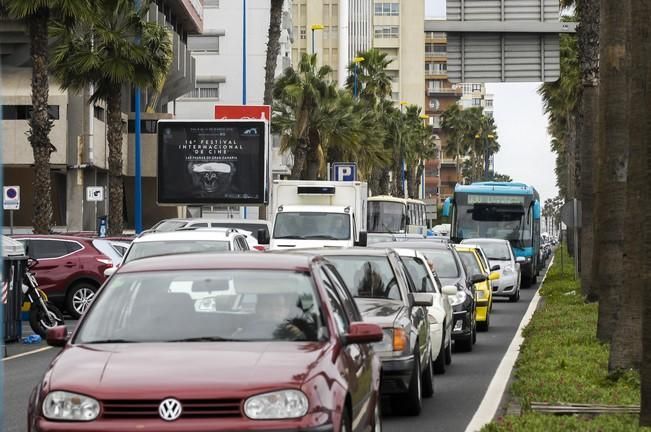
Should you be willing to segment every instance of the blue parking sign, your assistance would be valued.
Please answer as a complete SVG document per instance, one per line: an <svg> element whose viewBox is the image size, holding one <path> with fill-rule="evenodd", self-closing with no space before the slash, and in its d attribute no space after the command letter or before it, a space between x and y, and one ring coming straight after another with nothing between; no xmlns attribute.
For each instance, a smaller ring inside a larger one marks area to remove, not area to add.
<svg viewBox="0 0 651 432"><path fill-rule="evenodd" d="M352 163L333 163L332 168L332 177L334 181L356 181L357 177L357 169L356 164L351 162Z"/></svg>

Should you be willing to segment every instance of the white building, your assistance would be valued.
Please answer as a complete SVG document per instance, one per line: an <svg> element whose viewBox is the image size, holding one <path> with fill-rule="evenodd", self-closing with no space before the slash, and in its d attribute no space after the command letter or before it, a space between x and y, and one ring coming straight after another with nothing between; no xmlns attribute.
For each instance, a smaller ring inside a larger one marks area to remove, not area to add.
<svg viewBox="0 0 651 432"><path fill-rule="evenodd" d="M243 11L243 2L231 0L206 0L204 4L204 31L202 35L190 38L189 46L196 63L196 89L177 100L169 109L178 119L214 119L214 106L220 104L243 104ZM270 0L249 0L246 5L246 104L263 104L266 52L269 22ZM285 0L284 6L283 20L280 39L281 47L277 63L276 76L287 67L291 65L291 0Z"/></svg>

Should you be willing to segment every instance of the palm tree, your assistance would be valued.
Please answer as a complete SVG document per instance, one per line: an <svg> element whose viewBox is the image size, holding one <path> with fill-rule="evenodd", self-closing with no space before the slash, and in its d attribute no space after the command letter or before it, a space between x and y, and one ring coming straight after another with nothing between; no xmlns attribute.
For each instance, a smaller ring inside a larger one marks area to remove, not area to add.
<svg viewBox="0 0 651 432"><path fill-rule="evenodd" d="M60 79L62 88L79 91L91 84L95 87L90 102L104 100L107 106L107 138L109 149L109 233L113 235L123 233L123 172L122 137L123 132L121 103L124 83L130 83L141 88L155 88L162 84L171 64L173 54L171 38L167 29L157 23L147 22L148 2L144 2L140 9L136 9L132 0L105 0L100 2L93 2L88 20L71 23L60 21L54 23L51 33L55 40L55 46L52 62L52 71Z"/></svg>
<svg viewBox="0 0 651 432"><path fill-rule="evenodd" d="M278 57L280 52L280 44L279 40L281 32L282 16L282 12L284 0L271 0L270 7L270 22L269 26L267 47L265 69L265 86L263 103L266 105L271 105L273 101L273 88Z"/></svg>
<svg viewBox="0 0 651 432"><path fill-rule="evenodd" d="M579 65L581 74L582 90L579 103L580 116L578 116L577 129L579 160L579 195L582 205L581 251L580 274L582 291L588 301L596 301L598 297L592 283L592 261L594 245L593 223L594 203L595 160L597 143L599 60L599 0L576 0L576 10L580 23L577 29L577 34Z"/></svg>
<svg viewBox="0 0 651 432"><path fill-rule="evenodd" d="M629 80L629 46L630 0L624 0L614 4L604 0L601 5L600 39L599 137L598 168L595 209L595 242L597 246L593 258L593 282L598 283L599 297L599 313L597 331L597 337L604 342L609 342L616 323L616 316L623 286L623 251L622 247L626 201L626 187L628 158ZM607 202L602 202L605 194L609 197Z"/></svg>
<svg viewBox="0 0 651 432"><path fill-rule="evenodd" d="M313 168L322 156L314 153L321 151L319 133L317 126L320 109L337 97L337 90L335 85L326 79L333 70L326 64L317 70L317 59L316 55L303 54L298 66L298 70L289 67L274 85L273 125L274 131L281 135L281 151L291 151L294 156L294 162L291 175L291 179L299 179L305 176L304 171L308 164L308 155Z"/></svg>
<svg viewBox="0 0 651 432"><path fill-rule="evenodd" d="M375 104L391 95L392 91L392 84L391 79L386 71L392 60L387 59L387 53L379 51L376 47L359 53L358 56L364 60L358 63L353 62L348 67L349 74L346 83L346 88L354 92L355 84L355 76L357 76L357 90L359 97L368 100Z"/></svg>
<svg viewBox="0 0 651 432"><path fill-rule="evenodd" d="M4 11L1 15L6 14L12 19L21 20L27 24L30 40L30 48L32 71L31 91L32 95L32 111L29 121L29 130L28 135L34 158L33 209L32 223L34 232L38 234L47 234L51 230L53 213L51 187L50 154L56 150L48 137L53 124L48 114L49 81L48 76L48 25L52 16L60 16L66 18L83 15L88 4L86 0L0 0L0 11Z"/></svg>

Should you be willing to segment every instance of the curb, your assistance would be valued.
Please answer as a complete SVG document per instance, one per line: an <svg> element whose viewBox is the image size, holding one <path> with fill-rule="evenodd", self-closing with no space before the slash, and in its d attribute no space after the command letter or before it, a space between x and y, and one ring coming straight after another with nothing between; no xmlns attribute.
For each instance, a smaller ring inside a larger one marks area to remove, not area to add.
<svg viewBox="0 0 651 432"><path fill-rule="evenodd" d="M477 432L484 426L493 421L499 409L506 390L511 377L512 372L518 357L520 347L524 340L522 333L523 329L529 324L538 306L540 299L539 291L543 286L549 270L553 264L555 256L553 256L546 270L542 280L528 308L519 325L515 335L501 361L476 412L464 432Z"/></svg>

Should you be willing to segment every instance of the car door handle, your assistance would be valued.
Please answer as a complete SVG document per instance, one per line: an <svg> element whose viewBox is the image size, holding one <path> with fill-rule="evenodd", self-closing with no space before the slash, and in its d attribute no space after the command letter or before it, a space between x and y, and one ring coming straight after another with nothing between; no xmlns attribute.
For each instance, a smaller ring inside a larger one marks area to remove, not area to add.
<svg viewBox="0 0 651 432"><path fill-rule="evenodd" d="M74 267L74 263L72 262L67 262L64 264L64 268L65 267L69 268Z"/></svg>

